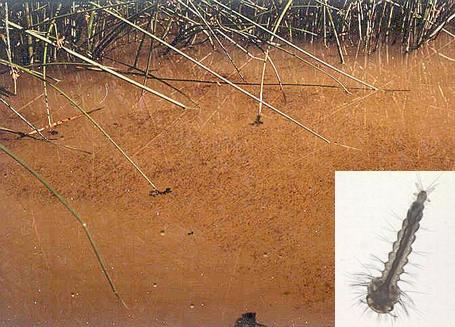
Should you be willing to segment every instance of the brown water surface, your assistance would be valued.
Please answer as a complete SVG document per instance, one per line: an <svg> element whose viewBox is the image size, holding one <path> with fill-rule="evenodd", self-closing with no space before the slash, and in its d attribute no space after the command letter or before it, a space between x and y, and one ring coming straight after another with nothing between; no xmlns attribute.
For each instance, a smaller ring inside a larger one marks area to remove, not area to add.
<svg viewBox="0 0 455 327"><path fill-rule="evenodd" d="M334 326L334 170L453 170L455 161L455 63L449 59L455 57L454 40L441 38L428 46L408 55L403 55L396 49L384 49L367 57L350 50L344 70L381 88L398 89L403 91L377 91L353 89L349 95L338 88L285 86L286 103L278 87L265 87L264 99L306 124L333 142L329 145L265 108L261 126L250 125L256 117L257 103L227 86L176 82L172 83L199 104L199 109L183 96L156 81L149 81L148 85L195 108L184 110L140 90L104 73L83 70L53 69L48 74L63 80L58 84L87 110L103 107L92 115L132 157L159 188L171 187L173 193L156 197L149 197L150 186L87 119L76 119L57 127L56 142L90 152L84 153L25 138L19 140L7 133L0 134L1 142L26 160L56 188L86 219L128 310L118 304L101 272L80 225L30 174L4 154L0 156L1 183L0 192L1 225L0 230L0 326L232 326L241 313L255 310L259 321L269 326ZM40 82L21 76L18 86L19 96L12 98L12 105L37 126L44 126L47 121ZM283 82L336 85L332 80L294 58L273 50L271 54ZM211 79L209 75L176 55L169 54L154 63L155 73L165 77ZM235 70L221 53L199 48L188 53L238 82ZM78 114L62 96L50 91L49 99L54 121ZM28 128L4 107L0 114L1 126L19 130ZM251 61L242 69L247 81L260 81L262 62ZM312 47L312 51L331 63L337 63L336 48ZM232 51L234 60L240 66L249 60L244 53ZM267 82L276 82L273 72L268 66ZM259 87L244 87L258 96ZM360 86L354 82L342 79L348 86Z"/></svg>

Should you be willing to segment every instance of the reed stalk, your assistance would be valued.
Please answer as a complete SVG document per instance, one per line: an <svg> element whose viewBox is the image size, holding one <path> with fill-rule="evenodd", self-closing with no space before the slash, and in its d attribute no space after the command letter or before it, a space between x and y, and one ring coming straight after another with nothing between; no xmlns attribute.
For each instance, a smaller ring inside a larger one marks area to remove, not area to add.
<svg viewBox="0 0 455 327"><path fill-rule="evenodd" d="M0 150L6 154L14 160L30 173L36 179L54 196L55 196L60 203L65 207L81 226L90 245L102 272L108 283L112 291L119 301L127 308L126 304L121 297L108 271L107 267L103 258L86 223L80 215L68 202L54 187L27 163L4 145L0 143Z"/></svg>

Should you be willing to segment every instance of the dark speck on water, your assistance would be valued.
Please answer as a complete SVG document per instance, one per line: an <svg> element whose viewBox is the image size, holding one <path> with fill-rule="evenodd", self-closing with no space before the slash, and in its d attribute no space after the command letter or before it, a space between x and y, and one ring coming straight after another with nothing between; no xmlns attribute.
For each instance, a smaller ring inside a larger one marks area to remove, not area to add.
<svg viewBox="0 0 455 327"><path fill-rule="evenodd" d="M164 191L161 191L157 189L150 191L149 195L153 197L155 197L161 195L165 195L172 192L171 188L167 187Z"/></svg>

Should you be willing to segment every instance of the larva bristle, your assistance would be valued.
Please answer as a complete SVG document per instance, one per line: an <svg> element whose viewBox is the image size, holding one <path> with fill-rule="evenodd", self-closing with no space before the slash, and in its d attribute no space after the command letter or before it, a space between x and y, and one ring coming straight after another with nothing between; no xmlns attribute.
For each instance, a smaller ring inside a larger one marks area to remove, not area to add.
<svg viewBox="0 0 455 327"><path fill-rule="evenodd" d="M374 259L380 263L384 265L386 262L378 257L378 256L371 254L370 256Z"/></svg>

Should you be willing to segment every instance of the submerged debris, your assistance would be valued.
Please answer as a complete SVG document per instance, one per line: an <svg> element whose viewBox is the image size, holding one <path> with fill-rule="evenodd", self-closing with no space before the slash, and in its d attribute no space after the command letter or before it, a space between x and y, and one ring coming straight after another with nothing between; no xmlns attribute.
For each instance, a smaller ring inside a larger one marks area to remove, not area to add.
<svg viewBox="0 0 455 327"><path fill-rule="evenodd" d="M256 313L254 312L249 312L242 314L242 316L238 319L236 321L234 327L268 327L264 325L257 323L256 318Z"/></svg>

